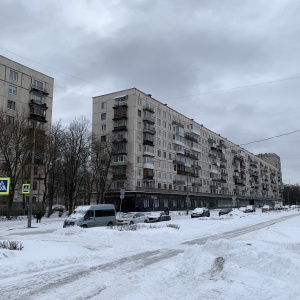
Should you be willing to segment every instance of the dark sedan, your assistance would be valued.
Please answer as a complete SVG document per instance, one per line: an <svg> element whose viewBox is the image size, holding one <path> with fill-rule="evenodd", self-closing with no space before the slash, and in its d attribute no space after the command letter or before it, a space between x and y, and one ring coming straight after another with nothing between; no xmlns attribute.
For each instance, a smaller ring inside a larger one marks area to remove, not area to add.
<svg viewBox="0 0 300 300"><path fill-rule="evenodd" d="M200 208L196 208L192 211L191 216L191 218L206 217L210 217L210 212L208 208L204 207Z"/></svg>
<svg viewBox="0 0 300 300"><path fill-rule="evenodd" d="M166 221L170 221L171 220L171 216L164 213L153 213L149 215L148 216L149 223L158 222Z"/></svg>
<svg viewBox="0 0 300 300"><path fill-rule="evenodd" d="M224 215L230 214L229 213L233 210L230 208L224 208L219 211L219 216Z"/></svg>

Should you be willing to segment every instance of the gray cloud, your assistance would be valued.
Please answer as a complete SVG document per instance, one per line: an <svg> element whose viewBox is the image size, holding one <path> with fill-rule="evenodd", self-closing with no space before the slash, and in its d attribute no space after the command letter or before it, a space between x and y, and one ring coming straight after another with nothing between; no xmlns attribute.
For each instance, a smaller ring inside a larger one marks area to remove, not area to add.
<svg viewBox="0 0 300 300"><path fill-rule="evenodd" d="M1 54L51 76L55 78L55 92L53 112L53 119L68 122L79 115L91 116L92 97L117 90L136 87L152 95L156 98L237 144L241 144L300 129L299 112L299 79L289 80L219 92L210 92L300 75L299 4L296 0L267 2L262 0L187 1L175 0L170 1L138 0L124 1L68 0L59 2L52 0L13 0L2 0L0 4L2 15L0 20L1 32L0 50ZM299 161L298 147L299 133L286 137L245 146L251 153L275 152L282 157L284 180L291 183L300 182L300 178L295 167ZM61 72L74 75L83 81L67 75Z"/></svg>

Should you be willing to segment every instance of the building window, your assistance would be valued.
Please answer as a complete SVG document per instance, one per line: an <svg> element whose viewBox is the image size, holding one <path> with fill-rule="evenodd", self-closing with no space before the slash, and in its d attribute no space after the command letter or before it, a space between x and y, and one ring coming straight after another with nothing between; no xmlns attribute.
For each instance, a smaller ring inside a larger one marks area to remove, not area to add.
<svg viewBox="0 0 300 300"><path fill-rule="evenodd" d="M17 88L15 86L11 86L10 84L9 89L9 94L12 95L17 95Z"/></svg>
<svg viewBox="0 0 300 300"><path fill-rule="evenodd" d="M102 102L101 105L101 109L107 109L107 102Z"/></svg>
<svg viewBox="0 0 300 300"><path fill-rule="evenodd" d="M160 157L161 157L161 150L157 150L157 156Z"/></svg>
<svg viewBox="0 0 300 300"><path fill-rule="evenodd" d="M34 80L34 85L33 83L34 88L39 89L37 90L43 91L43 82L37 81L39 80Z"/></svg>
<svg viewBox="0 0 300 300"><path fill-rule="evenodd" d="M7 107L9 109L15 110L15 102L14 101L8 100Z"/></svg>
<svg viewBox="0 0 300 300"><path fill-rule="evenodd" d="M102 113L101 116L101 120L106 120L106 113Z"/></svg>
<svg viewBox="0 0 300 300"><path fill-rule="evenodd" d="M13 124L14 122L14 117L10 116L9 117L7 114L6 119L7 124Z"/></svg>
<svg viewBox="0 0 300 300"><path fill-rule="evenodd" d="M36 103L38 104L42 104L42 96L41 95L33 94L32 96L32 100Z"/></svg>
<svg viewBox="0 0 300 300"><path fill-rule="evenodd" d="M16 81L18 80L18 73L16 71L10 70L10 79Z"/></svg>
<svg viewBox="0 0 300 300"><path fill-rule="evenodd" d="M104 135L105 136L101 136L101 142L106 142L106 136Z"/></svg>
<svg viewBox="0 0 300 300"><path fill-rule="evenodd" d="M141 115L141 110L138 109L138 117L141 117L142 113Z"/></svg>
<svg viewBox="0 0 300 300"><path fill-rule="evenodd" d="M106 131L106 124L102 124L101 127L101 131L104 132Z"/></svg>

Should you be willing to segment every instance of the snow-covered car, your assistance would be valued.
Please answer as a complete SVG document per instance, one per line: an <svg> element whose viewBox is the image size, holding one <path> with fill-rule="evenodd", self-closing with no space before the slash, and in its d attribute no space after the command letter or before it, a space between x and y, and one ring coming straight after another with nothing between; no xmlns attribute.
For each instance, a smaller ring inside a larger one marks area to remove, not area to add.
<svg viewBox="0 0 300 300"><path fill-rule="evenodd" d="M148 215L148 217L149 223L158 222L166 221L170 221L171 220L171 216L164 213L154 212Z"/></svg>
<svg viewBox="0 0 300 300"><path fill-rule="evenodd" d="M224 208L219 211L219 216L224 215L226 215L230 213L231 211L232 213L232 208Z"/></svg>
<svg viewBox="0 0 300 300"><path fill-rule="evenodd" d="M246 208L245 213L254 212L256 211L256 209L254 205L247 205Z"/></svg>
<svg viewBox="0 0 300 300"><path fill-rule="evenodd" d="M192 211L191 216L191 218L204 217L210 217L210 212L208 208L204 207L200 208L196 208Z"/></svg>
<svg viewBox="0 0 300 300"><path fill-rule="evenodd" d="M241 207L240 206L239 211L244 212L246 211L246 207Z"/></svg>
<svg viewBox="0 0 300 300"><path fill-rule="evenodd" d="M127 212L129 213L124 213L119 217L117 217L117 225L131 225L139 223L148 223L149 221L148 217L146 214L138 212Z"/></svg>
<svg viewBox="0 0 300 300"><path fill-rule="evenodd" d="M283 208L285 210L289 210L290 208L290 206L288 205L284 205Z"/></svg>
<svg viewBox="0 0 300 300"><path fill-rule="evenodd" d="M263 205L262 210L262 212L267 212L272 210L271 206L269 205Z"/></svg>

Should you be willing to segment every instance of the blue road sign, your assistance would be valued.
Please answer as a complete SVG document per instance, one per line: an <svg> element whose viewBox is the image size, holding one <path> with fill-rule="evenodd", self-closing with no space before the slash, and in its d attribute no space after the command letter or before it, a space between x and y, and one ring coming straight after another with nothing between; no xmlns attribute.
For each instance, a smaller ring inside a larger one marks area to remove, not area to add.
<svg viewBox="0 0 300 300"><path fill-rule="evenodd" d="M30 192L30 184L23 184L22 187L22 194L29 194Z"/></svg>
<svg viewBox="0 0 300 300"><path fill-rule="evenodd" d="M10 182L10 178L0 178L0 195L7 195L9 194Z"/></svg>

